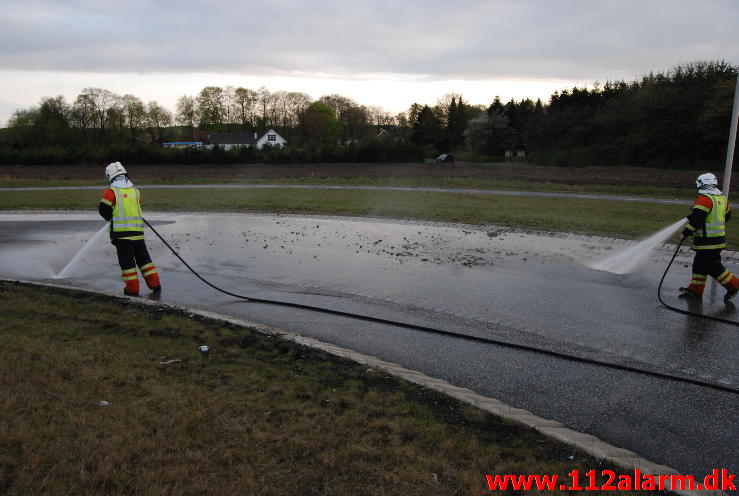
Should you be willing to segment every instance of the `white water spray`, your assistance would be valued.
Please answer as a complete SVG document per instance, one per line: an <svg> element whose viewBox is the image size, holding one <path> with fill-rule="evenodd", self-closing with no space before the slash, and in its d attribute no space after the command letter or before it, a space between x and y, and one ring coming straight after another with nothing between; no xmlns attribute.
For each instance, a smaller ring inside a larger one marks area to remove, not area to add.
<svg viewBox="0 0 739 496"><path fill-rule="evenodd" d="M653 249L662 244L674 234L677 230L681 228L686 224L686 220L683 218L675 223L659 231L647 239L640 242L623 252L614 255L608 258L589 264L590 268L619 274L625 274L633 271L646 260Z"/></svg>
<svg viewBox="0 0 739 496"><path fill-rule="evenodd" d="M67 275L68 270L79 260L85 255L94 244L95 242L103 233L108 231L109 224L105 223L101 228L92 238L90 238L80 250L66 265L61 271L60 273L54 276L54 279L58 279L63 278Z"/></svg>

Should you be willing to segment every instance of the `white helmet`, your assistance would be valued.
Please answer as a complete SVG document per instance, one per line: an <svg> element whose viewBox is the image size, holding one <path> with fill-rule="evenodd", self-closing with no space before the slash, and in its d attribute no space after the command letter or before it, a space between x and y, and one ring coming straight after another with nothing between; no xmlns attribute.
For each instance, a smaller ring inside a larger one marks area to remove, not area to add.
<svg viewBox="0 0 739 496"><path fill-rule="evenodd" d="M696 181L696 186L699 190L717 186L718 182L716 176L712 173L707 173L699 175Z"/></svg>
<svg viewBox="0 0 739 496"><path fill-rule="evenodd" d="M109 182L113 180L117 176L123 174L127 174L127 172L120 162L113 162L108 165L105 170L105 175Z"/></svg>

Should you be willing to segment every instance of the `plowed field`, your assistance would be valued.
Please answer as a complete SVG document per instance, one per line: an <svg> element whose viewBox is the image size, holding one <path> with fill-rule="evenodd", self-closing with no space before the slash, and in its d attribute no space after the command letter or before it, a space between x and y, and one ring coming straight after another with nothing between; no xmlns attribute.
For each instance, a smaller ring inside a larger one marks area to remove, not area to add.
<svg viewBox="0 0 739 496"><path fill-rule="evenodd" d="M651 186L693 189L695 178L701 171L694 171L624 167L596 167L574 168L533 166L524 164L490 165L464 163L450 164L357 164L298 164L276 165L255 164L237 165L134 165L124 164L138 181L157 178L176 180L180 178L229 179L332 178L347 178L366 177L370 178L393 177L399 178L432 177L468 178L490 180L514 180L538 182L551 182L575 185L593 184L631 186ZM0 166L0 177L23 179L103 179L104 164L97 166ZM720 176L721 163L713 172ZM732 180L732 190L737 182Z"/></svg>

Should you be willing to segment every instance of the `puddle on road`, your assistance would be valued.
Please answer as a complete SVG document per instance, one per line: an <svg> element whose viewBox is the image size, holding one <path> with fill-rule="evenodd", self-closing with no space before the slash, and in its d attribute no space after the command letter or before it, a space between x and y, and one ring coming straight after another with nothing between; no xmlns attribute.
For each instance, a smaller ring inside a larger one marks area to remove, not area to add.
<svg viewBox="0 0 739 496"><path fill-rule="evenodd" d="M484 267L509 262L529 262L579 264L590 263L628 247L628 242L612 239L540 232L527 232L504 228L441 227L435 224L371 220L364 222L358 220L314 217L229 214L152 214L148 216L161 235L185 256L211 270L220 267L237 270L249 266L266 257L293 260L296 265L335 261L335 257L347 257L354 260L368 258L383 260L391 265L409 263L447 266ZM0 214L4 235L0 242L3 257L0 270L3 274L16 273L19 265L28 268L41 262L52 270L60 270L100 228L102 220L92 214L68 213L24 213L20 214ZM152 245L161 244L152 233L148 233L147 242ZM100 244L109 245L107 239L101 239ZM29 232L28 224L35 226Z"/></svg>
<svg viewBox="0 0 739 496"><path fill-rule="evenodd" d="M346 219L290 215L149 213L148 218L164 238L189 262L202 271L240 277L249 276L279 281L314 280L327 270L344 272L350 277L371 277L371 272L384 272L403 265L456 268L505 268L512 264L579 265L589 264L625 249L634 243L614 239L541 232L530 232L505 228L457 226L372 219ZM0 213L4 236L0 241L0 273L7 277L49 278L59 273L99 230L103 222L95 213ZM69 277L89 277L116 264L115 251L105 236L100 236L85 254L87 261L68 268ZM152 233L147 232L147 241L155 261L163 268L178 270L182 265Z"/></svg>

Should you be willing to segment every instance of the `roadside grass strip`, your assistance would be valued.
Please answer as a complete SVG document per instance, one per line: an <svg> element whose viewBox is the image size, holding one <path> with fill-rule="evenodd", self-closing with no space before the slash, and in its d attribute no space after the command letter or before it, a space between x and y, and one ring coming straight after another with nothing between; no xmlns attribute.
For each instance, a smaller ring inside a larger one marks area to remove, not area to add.
<svg viewBox="0 0 739 496"><path fill-rule="evenodd" d="M694 190L662 187L642 186L625 186L602 184L576 185L547 181L532 181L501 179L486 179L459 177L435 177L431 176L409 177L286 177L264 178L257 177L211 178L152 178L136 181L138 185L145 186L165 185L170 186L180 185L239 184L262 185L266 184L344 186L411 187L477 189L588 194L603 194L673 199L694 200L695 194ZM101 184L100 180L80 179L64 179L52 180L48 179L0 177L0 188L97 186Z"/></svg>
<svg viewBox="0 0 739 496"><path fill-rule="evenodd" d="M489 494L485 474L558 474L563 478L573 470L620 470L523 426L373 368L292 342L193 314L104 295L0 282L0 382L0 493L10 495L41 494L243 494L370 495ZM211 348L206 356L197 350L204 343Z"/></svg>

